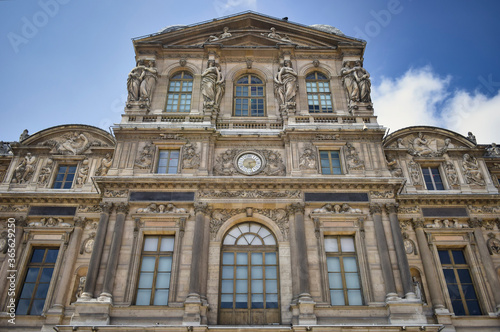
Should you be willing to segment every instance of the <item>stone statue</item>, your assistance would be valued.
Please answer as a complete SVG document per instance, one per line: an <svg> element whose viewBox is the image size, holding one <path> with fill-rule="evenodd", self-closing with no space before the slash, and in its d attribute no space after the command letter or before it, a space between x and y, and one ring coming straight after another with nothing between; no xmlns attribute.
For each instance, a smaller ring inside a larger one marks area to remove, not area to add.
<svg viewBox="0 0 500 332"><path fill-rule="evenodd" d="M290 38L286 35L283 37L277 33L276 34L276 29L273 27L270 28L270 33L262 33L260 34L269 38L276 39L288 42L292 42Z"/></svg>
<svg viewBox="0 0 500 332"><path fill-rule="evenodd" d="M451 161L447 161L445 165L445 169L446 175L450 185L458 185L459 183L458 176L455 168L452 162Z"/></svg>
<svg viewBox="0 0 500 332"><path fill-rule="evenodd" d="M53 161L50 157L47 161L45 166L41 168L40 174L38 180L38 184L45 186L48 184L48 179L49 181L52 170L53 165Z"/></svg>
<svg viewBox="0 0 500 332"><path fill-rule="evenodd" d="M371 90L370 74L364 69L360 60L355 63L354 71L353 73L359 89L359 101L362 102L371 103L371 98L370 96Z"/></svg>
<svg viewBox="0 0 500 332"><path fill-rule="evenodd" d="M83 160L82 164L78 171L76 182L77 186L83 186L87 181L89 172L89 168L88 163L89 163L88 159L84 159L86 160Z"/></svg>
<svg viewBox="0 0 500 332"><path fill-rule="evenodd" d="M139 100L141 79L142 73L144 69L143 61L139 60L136 67L132 69L128 76L127 80L128 100L129 101L137 101Z"/></svg>
<svg viewBox="0 0 500 332"><path fill-rule="evenodd" d="M11 150L10 145L11 144L1 141L0 142L0 155L5 155L9 154Z"/></svg>
<svg viewBox="0 0 500 332"><path fill-rule="evenodd" d="M347 93L349 104L359 101L359 89L354 73L357 70L353 66L351 61L344 61L344 66L341 70L342 82L347 91Z"/></svg>
<svg viewBox="0 0 500 332"><path fill-rule="evenodd" d="M497 146L496 143L491 143L491 146L486 149L487 155L489 157L500 157L500 147Z"/></svg>
<svg viewBox="0 0 500 332"><path fill-rule="evenodd" d="M20 163L15 169L14 174L12 181L12 183L19 183L19 184L28 182L34 172L35 168L36 161L36 157L31 155L32 154L28 152L24 158Z"/></svg>
<svg viewBox="0 0 500 332"><path fill-rule="evenodd" d="M207 41L210 42L216 41L222 39L231 37L232 35L233 34L229 33L229 29L228 27L224 27L223 29L223 33L222 34L218 36L212 35L209 37Z"/></svg>
<svg viewBox="0 0 500 332"><path fill-rule="evenodd" d="M279 70L277 75L274 79L275 85L275 94L278 98L280 103L280 110L284 111L287 109L295 109L295 101L297 90L297 74L291 66L291 62L288 60L284 62L284 64Z"/></svg>
<svg viewBox="0 0 500 332"><path fill-rule="evenodd" d="M412 180L413 185L421 185L420 168L418 164L414 161L410 161L408 166L410 175Z"/></svg>
<svg viewBox="0 0 500 332"><path fill-rule="evenodd" d="M154 149L151 143L147 143L144 147L140 155L135 162L135 166L141 168L145 169L149 169L151 167L153 159L153 153Z"/></svg>
<svg viewBox="0 0 500 332"><path fill-rule="evenodd" d="M474 136L472 132L468 132L468 136L467 139L475 144L477 144L477 141L475 135Z"/></svg>
<svg viewBox="0 0 500 332"><path fill-rule="evenodd" d="M484 177L479 169L479 165L475 157L471 156L468 154L464 154L462 162L462 168L464 172L467 185L468 184L473 184L481 186L485 185Z"/></svg>
<svg viewBox="0 0 500 332"><path fill-rule="evenodd" d="M346 143L346 149L347 151L346 156L348 167L349 169L356 170L363 170L365 166L364 161L360 159L358 154L355 148L350 142Z"/></svg>
<svg viewBox="0 0 500 332"><path fill-rule="evenodd" d="M19 138L19 142L21 142L26 139L30 136L28 133L28 129L24 129L24 130L20 136Z"/></svg>
<svg viewBox="0 0 500 332"><path fill-rule="evenodd" d="M200 165L201 160L200 153L196 153L196 145L191 143L187 143L184 147L183 150L183 154L182 158L183 162L183 168L186 169L198 169Z"/></svg>
<svg viewBox="0 0 500 332"><path fill-rule="evenodd" d="M394 177L403 177L403 173L401 167L400 169L398 161L395 158L391 157L387 157L387 164L389 169L391 173Z"/></svg>
<svg viewBox="0 0 500 332"><path fill-rule="evenodd" d="M139 89L140 95L139 100L146 102L146 106L149 108L151 101L152 93L156 84L158 74L157 69L155 66L155 61L149 61L148 66L143 68L143 71L141 75L142 80L141 80Z"/></svg>
<svg viewBox="0 0 500 332"><path fill-rule="evenodd" d="M98 176L106 176L109 169L111 167L112 161L111 155L108 152L102 160L101 159L101 164L97 170L95 175Z"/></svg>
<svg viewBox="0 0 500 332"><path fill-rule="evenodd" d="M429 147L430 142L428 139L424 138L423 133L419 132L417 137L413 140L412 144L413 148L416 152L416 155L421 156L425 156L433 154L435 151Z"/></svg>
<svg viewBox="0 0 500 332"><path fill-rule="evenodd" d="M220 105L221 100L225 90L224 78L219 68L214 61L209 61L207 69L202 73L201 91L204 99L204 109L209 110L215 109L218 110Z"/></svg>
<svg viewBox="0 0 500 332"><path fill-rule="evenodd" d="M500 254L500 240L496 239L494 233L490 233L488 234L489 240L488 238L487 244L489 251L491 255L496 254Z"/></svg>

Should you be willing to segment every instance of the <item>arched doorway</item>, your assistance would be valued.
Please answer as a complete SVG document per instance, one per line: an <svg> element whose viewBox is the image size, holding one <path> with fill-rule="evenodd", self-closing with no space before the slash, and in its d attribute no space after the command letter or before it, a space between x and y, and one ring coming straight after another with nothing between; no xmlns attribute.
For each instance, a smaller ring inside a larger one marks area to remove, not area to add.
<svg viewBox="0 0 500 332"><path fill-rule="evenodd" d="M219 307L219 325L266 325L274 323L280 323L279 292L278 249L276 239L269 229L257 222L245 222L233 226L225 235L222 247Z"/></svg>

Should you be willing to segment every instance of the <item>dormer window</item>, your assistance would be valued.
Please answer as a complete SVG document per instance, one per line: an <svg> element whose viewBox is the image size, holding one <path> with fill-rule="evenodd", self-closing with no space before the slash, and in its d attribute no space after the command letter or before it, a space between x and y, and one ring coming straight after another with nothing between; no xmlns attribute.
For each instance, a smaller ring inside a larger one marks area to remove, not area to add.
<svg viewBox="0 0 500 332"><path fill-rule="evenodd" d="M258 77L251 74L246 74L238 79L235 84L234 107L234 116L249 117L263 117L265 114L265 83Z"/></svg>
<svg viewBox="0 0 500 332"><path fill-rule="evenodd" d="M168 90L166 109L166 112L189 112L191 107L191 99L193 83L193 77L190 73L186 71L182 71L175 74L171 77Z"/></svg>

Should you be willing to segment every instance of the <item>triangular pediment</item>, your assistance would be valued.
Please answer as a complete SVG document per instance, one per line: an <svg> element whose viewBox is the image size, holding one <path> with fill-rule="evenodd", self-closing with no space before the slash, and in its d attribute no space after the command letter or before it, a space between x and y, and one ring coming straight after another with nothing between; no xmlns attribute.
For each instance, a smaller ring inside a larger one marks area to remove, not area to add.
<svg viewBox="0 0 500 332"><path fill-rule="evenodd" d="M243 46L266 47L287 44L302 47L334 47L340 45L348 45L364 47L364 41L343 35L340 31L332 27L325 29L292 23L287 20L273 18L252 12L248 12L221 19L217 19L190 26L172 26L164 29L158 33L135 39L133 43L137 46L159 45L171 47L200 47L206 44L220 44L226 46Z"/></svg>

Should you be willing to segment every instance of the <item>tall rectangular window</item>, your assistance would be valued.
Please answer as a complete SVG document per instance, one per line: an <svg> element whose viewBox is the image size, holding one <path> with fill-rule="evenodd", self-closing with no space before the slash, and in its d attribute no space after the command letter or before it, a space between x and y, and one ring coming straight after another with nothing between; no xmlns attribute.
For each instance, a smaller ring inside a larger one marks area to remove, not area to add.
<svg viewBox="0 0 500 332"><path fill-rule="evenodd" d="M321 168L322 174L330 175L332 174L337 175L342 173L340 162L340 158L339 151L320 151L320 156Z"/></svg>
<svg viewBox="0 0 500 332"><path fill-rule="evenodd" d="M21 315L41 315L42 313L58 254L58 248L35 248L28 264L26 273L16 310L16 314Z"/></svg>
<svg viewBox="0 0 500 332"><path fill-rule="evenodd" d="M60 165L58 169L57 175L53 185L54 190L55 189L69 189L72 187L74 178L75 176L76 169L76 165Z"/></svg>
<svg viewBox="0 0 500 332"><path fill-rule="evenodd" d="M443 249L438 251L439 256L453 309L456 316L473 315L482 315L481 309L479 303L470 273L470 270L465 258L464 251L460 249Z"/></svg>
<svg viewBox="0 0 500 332"><path fill-rule="evenodd" d="M445 189L439 172L439 168L437 167L422 167L422 171L426 185L427 190L443 190Z"/></svg>
<svg viewBox="0 0 500 332"><path fill-rule="evenodd" d="M136 298L136 305L168 305L168 300L169 296L173 254L174 246L174 236L145 236L141 259L140 272Z"/></svg>
<svg viewBox="0 0 500 332"><path fill-rule="evenodd" d="M363 305L360 278L354 242L354 238L350 236L326 236L324 242L326 255L329 284L329 288L331 300L331 305Z"/></svg>
<svg viewBox="0 0 500 332"><path fill-rule="evenodd" d="M180 152L179 150L159 150L159 159L158 164L157 173L164 174L176 174L178 171L179 156Z"/></svg>
<svg viewBox="0 0 500 332"><path fill-rule="evenodd" d="M314 72L306 76L306 89L308 101L309 113L331 113L333 112L331 95L330 91L329 80L325 75L319 72Z"/></svg>

